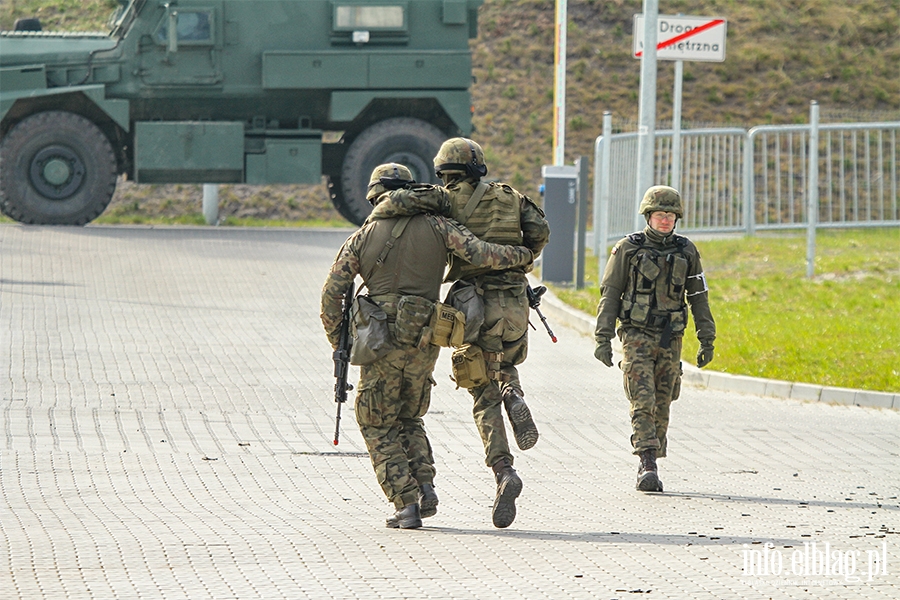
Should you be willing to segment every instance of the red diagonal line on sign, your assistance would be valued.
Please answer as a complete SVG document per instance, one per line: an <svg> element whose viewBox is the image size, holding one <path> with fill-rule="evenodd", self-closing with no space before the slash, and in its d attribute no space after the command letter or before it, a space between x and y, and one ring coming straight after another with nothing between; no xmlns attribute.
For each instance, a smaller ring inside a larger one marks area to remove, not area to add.
<svg viewBox="0 0 900 600"><path fill-rule="evenodd" d="M717 25L724 23L724 19L715 19L715 20L693 29L668 40L661 42L657 45L657 50L665 48L687 38L698 34ZM639 51L635 56L642 56L642 51Z"/></svg>

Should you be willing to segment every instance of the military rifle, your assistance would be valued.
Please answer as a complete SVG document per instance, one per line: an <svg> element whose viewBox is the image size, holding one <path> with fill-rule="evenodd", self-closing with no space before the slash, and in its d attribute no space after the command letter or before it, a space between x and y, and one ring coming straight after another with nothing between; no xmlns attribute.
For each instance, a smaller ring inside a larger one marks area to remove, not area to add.
<svg viewBox="0 0 900 600"><path fill-rule="evenodd" d="M334 397L337 404L336 423L333 443L338 446L342 404L347 401L347 392L353 389L352 385L347 382L349 372L350 360L350 351L352 342L350 333L351 317L351 308L354 296L354 283L352 282L342 302L342 320L340 328L338 348L333 352L335 385L335 393Z"/></svg>
<svg viewBox="0 0 900 600"><path fill-rule="evenodd" d="M548 324L546 317L544 316L539 308L542 296L548 289L544 286L539 286L536 288L532 288L529 284L526 288L527 296L530 308L536 311L553 343L558 341ZM528 321L530 326L536 330L536 327Z"/></svg>

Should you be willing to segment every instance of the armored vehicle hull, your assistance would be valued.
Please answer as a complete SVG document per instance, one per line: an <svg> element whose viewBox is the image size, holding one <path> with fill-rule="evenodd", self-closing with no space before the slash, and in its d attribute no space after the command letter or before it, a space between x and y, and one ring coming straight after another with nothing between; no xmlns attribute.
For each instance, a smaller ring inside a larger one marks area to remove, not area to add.
<svg viewBox="0 0 900 600"><path fill-rule="evenodd" d="M225 183L280 184L319 183L326 176L335 208L349 220L359 225L370 211L364 195L371 170L384 161L408 165L418 181L435 181L431 160L445 138L471 133L471 56L467 41L476 35L478 0L121 0L122 5L110 21L110 34L15 31L0 34L0 211L24 223L84 224L99 216L109 202L120 174L138 183Z"/></svg>

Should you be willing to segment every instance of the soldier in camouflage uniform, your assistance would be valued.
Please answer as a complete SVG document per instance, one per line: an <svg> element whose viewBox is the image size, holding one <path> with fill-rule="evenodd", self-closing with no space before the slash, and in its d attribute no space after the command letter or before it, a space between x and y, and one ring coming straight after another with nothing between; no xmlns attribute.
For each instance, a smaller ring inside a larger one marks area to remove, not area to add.
<svg viewBox="0 0 900 600"><path fill-rule="evenodd" d="M620 364L624 374L624 388L629 401L633 432L631 438L632 450L640 459L636 489L643 491L663 491L655 460L666 456L670 403L679 397L682 373L681 364L682 339L687 322L687 306L690 306L700 346L697 356L698 368L712 361L716 331L708 300L708 290L698 250L690 240L674 233L677 220L683 216L682 200L678 191L668 186L653 186L646 191L639 208L649 223L642 232L630 234L618 242L612 249L601 284L601 295L595 332L595 357L609 367L613 366L611 339L615 334L622 340L624 357Z"/></svg>
<svg viewBox="0 0 900 600"><path fill-rule="evenodd" d="M522 451L533 447L538 439L538 431L524 397L516 366L522 363L527 355L529 305L526 296L526 269L494 269L452 256L447 281L459 281L474 287L484 304L484 321L474 343L481 348L490 362L499 362L499 372L489 384L468 390L474 398L473 415L485 448L486 464L494 471L497 489L492 515L493 524L500 528L507 527L513 522L516 512L514 501L521 492L522 484L514 469L501 407L505 407L518 446ZM466 226L481 239L489 242L527 246L537 257L549 240L550 230L542 210L528 198L506 184L481 182L487 171L481 146L468 138L453 138L444 142L434 160L435 172L442 180L450 199L450 216Z"/></svg>
<svg viewBox="0 0 900 600"><path fill-rule="evenodd" d="M424 333L431 316L429 310L414 311L409 318L397 319L398 311L405 316L404 306L432 308L438 298L448 253L472 263L498 269L521 267L534 261L530 249L485 243L457 223L439 215L422 213L409 217L373 218L347 239L340 250L324 285L321 300L321 318L330 343L337 348L342 317L341 303L356 275L361 275L371 299L387 314L393 347L386 355L362 367L355 408L356 419L366 443L378 481L397 512L387 520L387 527L416 528L422 525L421 518L436 514L438 501L433 487L434 461L421 418L429 408L433 369L440 348L428 342ZM385 191L413 182L409 170L400 164L379 165L373 172L367 199L376 205Z"/></svg>

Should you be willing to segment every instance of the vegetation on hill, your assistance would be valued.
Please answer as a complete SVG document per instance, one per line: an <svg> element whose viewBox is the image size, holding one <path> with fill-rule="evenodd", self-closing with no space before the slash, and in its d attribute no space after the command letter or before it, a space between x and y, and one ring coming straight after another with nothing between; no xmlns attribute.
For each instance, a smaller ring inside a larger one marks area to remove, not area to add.
<svg viewBox="0 0 900 600"><path fill-rule="evenodd" d="M809 101L817 99L824 113L892 111L900 119L900 2L877 0L848 1L828 0L673 0L660 4L661 13L724 17L727 21L726 61L722 63L685 62L684 67L683 122L748 125L807 122ZM533 194L540 176L540 165L551 163L555 1L551 0L487 0L481 11L479 40L473 45L476 82L474 86L476 137L490 150L495 174ZM641 62L632 56L633 14L641 12L641 3L622 0L588 0L568 2L566 114L566 163L581 155L592 156L594 139L600 134L603 111L611 111L616 127L637 120ZM674 62L659 61L657 120L671 123Z"/></svg>

